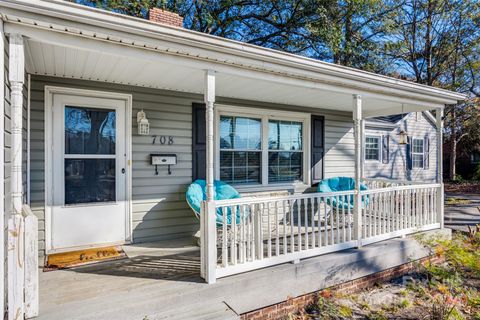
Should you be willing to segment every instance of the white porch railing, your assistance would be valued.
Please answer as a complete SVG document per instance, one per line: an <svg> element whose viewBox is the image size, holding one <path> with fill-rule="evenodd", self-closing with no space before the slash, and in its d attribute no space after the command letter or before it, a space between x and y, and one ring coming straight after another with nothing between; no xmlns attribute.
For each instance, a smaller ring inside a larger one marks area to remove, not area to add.
<svg viewBox="0 0 480 320"><path fill-rule="evenodd" d="M304 194L264 198L244 198L211 202L211 207L206 204L201 208L210 214L207 218L203 211L201 217L203 230L211 230L202 234L202 273L207 282L213 282L218 278L288 262L296 263L301 259L368 244L423 230L440 228L437 199L441 184L406 185L402 184L386 188L372 189L360 192L361 202L360 219L356 219L355 191ZM360 228L360 239L356 237L356 228ZM224 221L214 221L217 214Z"/></svg>

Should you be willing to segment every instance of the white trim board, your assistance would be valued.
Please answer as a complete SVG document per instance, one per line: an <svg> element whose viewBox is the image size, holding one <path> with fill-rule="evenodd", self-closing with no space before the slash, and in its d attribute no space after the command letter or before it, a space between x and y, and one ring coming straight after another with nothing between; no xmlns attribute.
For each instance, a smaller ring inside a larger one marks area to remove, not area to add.
<svg viewBox="0 0 480 320"><path fill-rule="evenodd" d="M61 94L121 100L125 101L126 108L125 113L126 129L125 127L126 160L126 184L127 206L125 234L125 243L129 243L133 241L132 218L133 220L132 207L132 113L132 95L128 94L63 87L51 86L45 86L44 90L45 98L45 164L45 247L47 255L58 251L52 250L51 227L51 208L50 204L52 200L53 172L52 164L53 164L53 149L51 143L49 146L48 142L53 141L52 122L52 107L54 94Z"/></svg>

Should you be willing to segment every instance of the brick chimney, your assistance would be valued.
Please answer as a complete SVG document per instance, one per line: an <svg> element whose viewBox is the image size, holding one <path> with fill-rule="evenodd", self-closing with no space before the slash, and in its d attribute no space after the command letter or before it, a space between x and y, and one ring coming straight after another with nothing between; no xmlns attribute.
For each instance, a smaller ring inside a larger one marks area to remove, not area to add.
<svg viewBox="0 0 480 320"><path fill-rule="evenodd" d="M169 25L177 27L183 27L183 18L176 13L164 10L165 9L157 8L153 8L149 10L148 18L149 20L157 23Z"/></svg>

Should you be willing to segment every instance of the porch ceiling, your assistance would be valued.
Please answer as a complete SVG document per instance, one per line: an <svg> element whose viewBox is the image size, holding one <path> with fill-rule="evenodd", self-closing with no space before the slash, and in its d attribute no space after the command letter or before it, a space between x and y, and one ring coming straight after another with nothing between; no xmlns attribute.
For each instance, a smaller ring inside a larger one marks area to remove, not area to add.
<svg viewBox="0 0 480 320"><path fill-rule="evenodd" d="M122 47L118 47L117 52L111 51L94 50L48 43L31 38L26 38L26 71L32 74L97 81L202 94L204 86L204 69L187 64L175 64L162 61L153 61L148 58L133 56L123 52ZM352 93L359 93L352 89L330 90L334 86L305 81L277 81L277 75L267 75L267 77L256 77L255 73L243 75L223 71L219 71L216 78L216 94L220 97L232 98L289 105L328 109L351 112L353 104ZM418 111L432 109L432 105L426 105L414 100L403 100L392 97L375 94L363 95L363 110L365 116L385 115L411 111Z"/></svg>

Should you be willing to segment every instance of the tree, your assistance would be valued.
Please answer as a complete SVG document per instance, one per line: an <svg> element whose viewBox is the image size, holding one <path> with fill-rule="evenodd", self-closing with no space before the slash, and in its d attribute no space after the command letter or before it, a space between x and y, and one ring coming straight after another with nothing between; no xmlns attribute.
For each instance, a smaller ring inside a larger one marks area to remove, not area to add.
<svg viewBox="0 0 480 320"><path fill-rule="evenodd" d="M385 40L392 31L394 14L402 5L395 1L369 0L346 0L340 1L332 0L326 5L317 7L316 14L308 26L314 45L315 57L324 60L351 67L355 67L365 70L383 73L388 69L387 61L383 57L383 47Z"/></svg>
<svg viewBox="0 0 480 320"><path fill-rule="evenodd" d="M387 55L399 68L403 68L405 73L415 79L416 82L428 85L441 87L451 90L467 93L472 90L472 83L475 72L472 72L479 46L480 35L478 26L479 6L476 1L462 0L406 0L395 19L398 27L392 35L393 39L387 45ZM457 145L471 131L467 126L472 124L468 120L477 109L470 108L471 102L467 102L446 107L446 138L450 143L450 157L449 174L451 179L455 179L456 173L455 167L456 163Z"/></svg>

